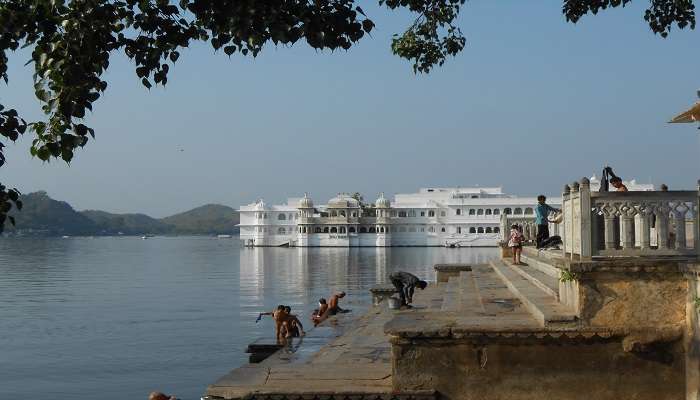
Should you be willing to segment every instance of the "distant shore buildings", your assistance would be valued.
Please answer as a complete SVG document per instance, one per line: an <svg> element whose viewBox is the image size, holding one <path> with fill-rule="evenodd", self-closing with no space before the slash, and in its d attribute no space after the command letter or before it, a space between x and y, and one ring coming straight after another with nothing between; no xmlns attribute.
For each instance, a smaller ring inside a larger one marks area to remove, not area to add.
<svg viewBox="0 0 700 400"><path fill-rule="evenodd" d="M285 205L268 206L262 200L240 208L240 226L241 238L247 246L278 246L285 245L305 247L329 246L338 247L441 246L450 239L460 241L462 245L481 246L494 245L500 236L499 219L502 212L532 213L532 199L516 199L502 193L501 188L424 188L417 193L396 195L393 202L382 195L372 204L363 204L357 199L346 193L340 193L323 205L316 205L308 195L300 199L290 198Z"/></svg>
<svg viewBox="0 0 700 400"><path fill-rule="evenodd" d="M505 194L500 187L481 188L477 187L454 187L450 188L422 188L417 193L396 194L392 202L382 194L372 203L366 204L347 193L340 193L325 204L317 205L307 194L302 198L289 198L284 205L268 205L262 200L240 207L240 238L246 246L339 247L443 246L464 247L496 246L501 237L500 219L502 214L534 219L534 207L537 202L535 197L519 197ZM630 190L653 190L653 185L641 185L632 181L627 183ZM557 198L548 202L558 208L561 200ZM598 181L592 177L592 187Z"/></svg>

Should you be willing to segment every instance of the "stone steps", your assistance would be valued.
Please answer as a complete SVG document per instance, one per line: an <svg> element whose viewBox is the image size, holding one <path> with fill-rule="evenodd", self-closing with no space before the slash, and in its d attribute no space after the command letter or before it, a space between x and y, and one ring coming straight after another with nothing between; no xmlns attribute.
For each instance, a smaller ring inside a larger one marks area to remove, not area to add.
<svg viewBox="0 0 700 400"><path fill-rule="evenodd" d="M560 269L559 269L540 259L531 253L536 253L536 249L531 251L524 251L521 255L521 260L527 264L530 267L539 271L540 272L556 279L559 279L561 273Z"/></svg>
<svg viewBox="0 0 700 400"><path fill-rule="evenodd" d="M558 300L559 298L559 279L543 272L539 269L535 268L528 264L526 264L511 268L536 286Z"/></svg>
<svg viewBox="0 0 700 400"><path fill-rule="evenodd" d="M510 291L521 301L523 305L539 323L542 327L561 324L569 324L576 321L576 316L574 312L564 305L558 302L557 297L539 287L538 285L533 284L532 280L525 277L520 271L516 271L516 267L512 267L499 260L491 261L491 267L498 274Z"/></svg>
<svg viewBox="0 0 700 400"><path fill-rule="evenodd" d="M444 285L443 299L441 307L441 311L453 312L458 311L460 307L460 276L455 276L449 278L448 282Z"/></svg>

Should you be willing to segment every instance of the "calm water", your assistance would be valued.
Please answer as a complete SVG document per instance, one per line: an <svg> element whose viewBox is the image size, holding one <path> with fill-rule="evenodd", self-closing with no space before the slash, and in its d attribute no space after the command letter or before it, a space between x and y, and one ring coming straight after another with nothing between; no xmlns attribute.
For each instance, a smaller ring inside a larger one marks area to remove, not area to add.
<svg viewBox="0 0 700 400"><path fill-rule="evenodd" d="M181 238L138 238L0 239L0 399L35 398L75 399L145 399L150 391L157 390L176 394L183 399L198 399L207 385L231 369L245 362L244 346L251 340L272 333L271 320L254 323L257 312L270 310L279 303L289 304L305 323L318 298L327 296L332 290L345 290L349 295L343 305L358 312L370 302L367 289L394 270L403 269L434 280L432 265L438 262L483 262L497 255L494 249L397 248L388 249L358 248L352 249L240 248L236 239Z"/></svg>

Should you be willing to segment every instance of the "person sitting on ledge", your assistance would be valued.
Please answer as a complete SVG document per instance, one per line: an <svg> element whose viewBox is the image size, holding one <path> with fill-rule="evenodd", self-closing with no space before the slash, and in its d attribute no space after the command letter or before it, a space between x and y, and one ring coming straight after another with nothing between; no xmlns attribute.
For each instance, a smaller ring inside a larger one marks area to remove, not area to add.
<svg viewBox="0 0 700 400"><path fill-rule="evenodd" d="M326 312L328 308L328 306L327 302L325 298L320 298L319 301L319 308L315 310L312 314L311 318L315 325L317 325L322 321L322 317Z"/></svg>
<svg viewBox="0 0 700 400"><path fill-rule="evenodd" d="M427 286L427 282L418 278L414 275L403 271L398 271L389 275L390 280L395 287L399 294L402 308L411 308L410 303L412 303L412 297L416 286L417 287L422 290Z"/></svg>
<svg viewBox="0 0 700 400"><path fill-rule="evenodd" d="M539 250L542 246L542 243L549 238L549 225L548 217L549 213L554 212L560 212L560 210L554 208L546 204L546 196L542 195L537 196L538 203L535 209L537 230L536 239L536 246Z"/></svg>

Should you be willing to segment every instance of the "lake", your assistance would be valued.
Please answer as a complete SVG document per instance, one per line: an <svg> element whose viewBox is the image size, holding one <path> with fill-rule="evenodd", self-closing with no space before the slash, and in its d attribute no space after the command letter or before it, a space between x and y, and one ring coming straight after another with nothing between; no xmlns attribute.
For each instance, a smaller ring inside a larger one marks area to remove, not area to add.
<svg viewBox="0 0 700 400"><path fill-rule="evenodd" d="M344 290L349 294L340 304L359 314L371 301L368 290L373 284L385 282L388 274L397 270L405 270L434 281L433 264L455 262L482 263L498 256L495 248L241 248L237 239L219 239L207 237L157 237L144 240L134 237L98 237L94 238L0 238L0 399L43 398L81 400L146 399L149 392L156 390L176 395L183 400L199 399L206 386L230 370L246 362L245 346L255 338L273 335L272 321L267 318L255 324L258 312L271 310L278 304L289 304L305 325L319 297L328 297L332 291Z"/></svg>

